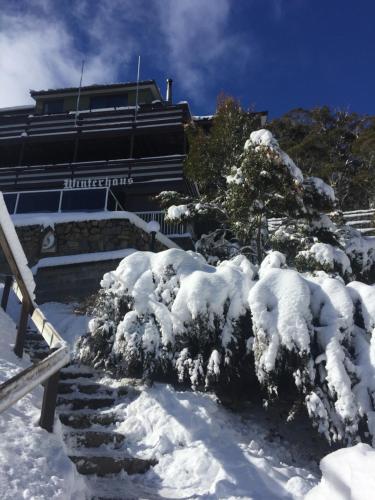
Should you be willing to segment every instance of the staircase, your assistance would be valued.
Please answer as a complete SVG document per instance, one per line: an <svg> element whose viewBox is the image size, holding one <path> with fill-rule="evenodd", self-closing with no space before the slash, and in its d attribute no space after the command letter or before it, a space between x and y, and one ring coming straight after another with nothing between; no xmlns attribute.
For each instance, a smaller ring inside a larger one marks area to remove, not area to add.
<svg viewBox="0 0 375 500"><path fill-rule="evenodd" d="M87 499L116 500L137 498L137 496L129 496L128 483L124 474L142 474L149 470L157 462L133 457L126 452L126 436L116 431L116 425L118 418L114 409L118 403L124 402L124 398L135 397L138 393L136 389L132 387L121 386L115 389L104 384L100 379L101 374L89 368L72 363L60 371L60 380L58 388L57 410L59 418L62 424L64 441L68 455L76 467L79 474L85 476L87 486L91 493ZM25 341L25 350L33 363L45 358L50 352L49 347L41 335L28 329ZM146 492L148 498L158 498L151 492Z"/></svg>
<svg viewBox="0 0 375 500"><path fill-rule="evenodd" d="M375 236L375 209L367 209L369 210L364 210L348 211L342 212L345 223L346 224L356 229L360 232L365 236ZM284 218L269 218L268 221L268 228L270 233L275 232L279 227L286 219Z"/></svg>
<svg viewBox="0 0 375 500"><path fill-rule="evenodd" d="M368 236L375 236L375 209L371 209L367 210L362 210L343 212L343 216L346 224L351 226L354 228L359 230L363 235Z"/></svg>

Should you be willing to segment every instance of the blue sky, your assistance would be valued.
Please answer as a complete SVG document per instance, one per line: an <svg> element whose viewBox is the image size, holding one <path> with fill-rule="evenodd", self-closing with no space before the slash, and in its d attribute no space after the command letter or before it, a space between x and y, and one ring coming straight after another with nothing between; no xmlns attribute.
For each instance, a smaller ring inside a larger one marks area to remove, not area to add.
<svg viewBox="0 0 375 500"><path fill-rule="evenodd" d="M214 110L217 93L221 91L238 97L245 107L252 106L259 110L268 109L271 116L277 116L295 107L309 107L326 104L363 113L375 114L375 0L11 0L0 0L0 107L29 103L28 90L77 85L82 57L86 62L84 83L104 83L133 80L136 75L137 55L142 57L141 78L155 78L164 94L166 77L174 78L174 100L189 100L194 114L208 114Z"/></svg>

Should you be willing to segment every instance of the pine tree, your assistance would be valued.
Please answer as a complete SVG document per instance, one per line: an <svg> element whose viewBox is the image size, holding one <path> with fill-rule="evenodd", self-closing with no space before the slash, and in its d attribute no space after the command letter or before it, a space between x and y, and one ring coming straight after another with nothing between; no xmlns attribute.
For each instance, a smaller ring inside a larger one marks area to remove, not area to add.
<svg viewBox="0 0 375 500"><path fill-rule="evenodd" d="M257 264L261 262L264 256L264 245L262 236L267 227L267 219L271 217L293 216L298 217L304 212L303 197L302 176L290 158L281 151L271 133L265 129L251 134L239 161L240 166L232 169L232 175L227 177L227 189L224 204L228 212L229 221L231 227L241 241L248 244L255 240Z"/></svg>

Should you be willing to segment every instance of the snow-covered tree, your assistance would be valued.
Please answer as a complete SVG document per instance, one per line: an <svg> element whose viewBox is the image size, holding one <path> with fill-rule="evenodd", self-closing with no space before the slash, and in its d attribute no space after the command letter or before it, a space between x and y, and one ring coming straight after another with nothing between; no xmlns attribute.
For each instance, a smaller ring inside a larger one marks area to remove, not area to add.
<svg viewBox="0 0 375 500"><path fill-rule="evenodd" d="M263 129L251 133L249 139L245 144L243 153L239 159L238 166L232 169L231 175L227 176L227 188L224 203L227 210L231 227L242 241L250 243L253 239L256 243L256 254L258 264L262 260L264 253L263 235L267 228L267 218L274 216L291 216L298 217L304 212L303 197L303 177L301 172L291 159L280 149L277 142L269 131Z"/></svg>

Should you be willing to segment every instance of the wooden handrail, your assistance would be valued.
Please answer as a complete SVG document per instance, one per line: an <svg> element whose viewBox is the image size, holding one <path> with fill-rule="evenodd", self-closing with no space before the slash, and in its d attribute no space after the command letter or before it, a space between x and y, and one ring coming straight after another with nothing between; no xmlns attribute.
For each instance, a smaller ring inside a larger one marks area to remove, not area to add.
<svg viewBox="0 0 375 500"><path fill-rule="evenodd" d="M69 350L64 347L54 352L44 359L20 372L10 379L0 385L0 413L14 404L20 399L39 385L43 383L68 363L70 358L69 354Z"/></svg>
<svg viewBox="0 0 375 500"><path fill-rule="evenodd" d="M28 317L30 316L38 331L43 337L50 348L54 350L49 356L34 365L27 368L0 385L0 412L11 406L41 383L45 383L40 422L40 426L52 433L56 405L59 370L70 362L70 350L68 345L61 337L53 326L46 318L35 302L24 280L23 272L18 263L17 258L13 253L12 246L0 221L0 244L12 273L16 281L13 288L20 301L22 302L22 306L15 347L15 353L22 358L24 342L27 328ZM15 249L22 254L22 260L26 259L18 239L19 249ZM2 194L0 191L2 209L6 210Z"/></svg>
<svg viewBox="0 0 375 500"><path fill-rule="evenodd" d="M43 337L46 342L51 349L58 348L66 344L66 343L59 334L50 322L46 318L41 310L34 303L34 307L30 313L31 320L32 320L38 331ZM22 302L23 296L17 282L13 286L13 292L17 295L18 299Z"/></svg>

